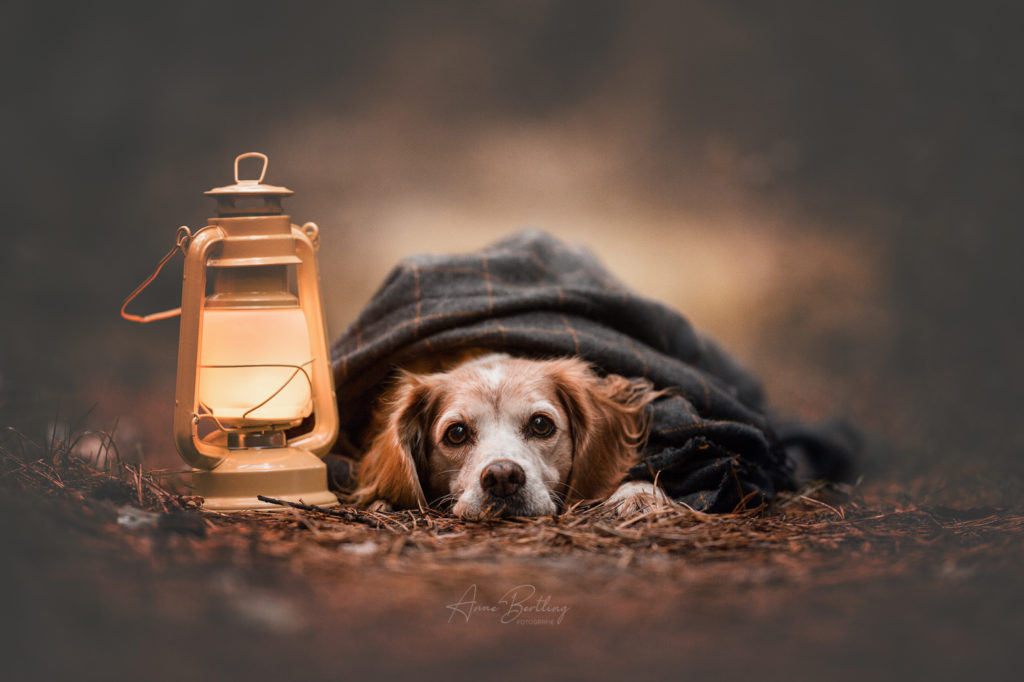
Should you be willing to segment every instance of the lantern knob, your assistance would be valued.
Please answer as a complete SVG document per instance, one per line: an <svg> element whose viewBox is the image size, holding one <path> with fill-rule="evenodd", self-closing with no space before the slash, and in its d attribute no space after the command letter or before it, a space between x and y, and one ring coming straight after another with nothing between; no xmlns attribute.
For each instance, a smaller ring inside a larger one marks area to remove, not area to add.
<svg viewBox="0 0 1024 682"><path fill-rule="evenodd" d="M282 213L281 199L294 193L286 187L275 186L263 183L269 163L268 156L258 152L248 152L237 156L234 163L234 184L207 190L205 194L213 197L218 201L217 211L219 216L272 215ZM248 158L257 158L263 161L259 179L240 179L239 174L239 161ZM256 205L251 205L254 199L263 201Z"/></svg>
<svg viewBox="0 0 1024 682"><path fill-rule="evenodd" d="M236 157L234 164L234 175L236 184L243 185L258 184L262 183L266 173L269 161L267 155L257 152L242 153ZM257 158L262 159L263 163L260 175L257 180L241 180L239 176L239 162L247 158Z"/></svg>

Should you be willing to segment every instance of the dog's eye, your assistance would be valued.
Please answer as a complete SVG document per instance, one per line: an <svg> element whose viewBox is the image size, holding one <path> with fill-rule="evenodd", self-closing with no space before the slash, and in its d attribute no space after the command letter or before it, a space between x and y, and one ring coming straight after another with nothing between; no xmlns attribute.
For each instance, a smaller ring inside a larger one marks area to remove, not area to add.
<svg viewBox="0 0 1024 682"><path fill-rule="evenodd" d="M555 423L548 417L541 414L537 414L531 417L528 425L530 434L535 437L540 438L547 438L553 435L555 431Z"/></svg>
<svg viewBox="0 0 1024 682"><path fill-rule="evenodd" d="M448 427L444 435L444 440L447 445L456 446L463 444L467 440L469 433L468 429L465 424L457 423Z"/></svg>

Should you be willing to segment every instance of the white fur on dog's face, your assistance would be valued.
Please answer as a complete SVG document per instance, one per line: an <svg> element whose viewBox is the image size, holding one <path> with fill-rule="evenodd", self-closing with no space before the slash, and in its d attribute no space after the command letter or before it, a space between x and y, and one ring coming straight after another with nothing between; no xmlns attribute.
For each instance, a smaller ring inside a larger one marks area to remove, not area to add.
<svg viewBox="0 0 1024 682"><path fill-rule="evenodd" d="M348 498L357 504L401 509L437 505L467 519L495 515L535 516L555 513L564 505L605 499L617 488L628 468L636 463L646 427L645 406L662 394L644 380L632 380L612 374L601 378L580 358L537 360L494 354L463 363L448 371L422 374L403 371L393 389L382 400L374 416L374 436L358 469L359 488Z"/></svg>
<svg viewBox="0 0 1024 682"><path fill-rule="evenodd" d="M464 517L477 517L490 513L509 515L543 515L555 513L559 506L554 494L568 477L572 462L572 439L567 416L558 399L554 383L535 363L513 362L506 356L489 356L464 365L444 375L434 389L440 397L436 418L429 429L427 449L430 489L436 493L449 495L454 502L452 513ZM507 460L521 467L526 479L515 493L506 498L489 495L480 481L486 469L499 460ZM460 442L454 444L446 435L454 428Z"/></svg>

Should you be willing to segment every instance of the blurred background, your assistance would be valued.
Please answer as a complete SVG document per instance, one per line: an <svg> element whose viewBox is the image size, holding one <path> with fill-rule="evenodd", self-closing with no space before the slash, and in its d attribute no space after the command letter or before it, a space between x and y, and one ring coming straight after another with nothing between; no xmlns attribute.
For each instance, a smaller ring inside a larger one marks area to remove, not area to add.
<svg viewBox="0 0 1024 682"><path fill-rule="evenodd" d="M1024 56L1010 4L856 2L449 2L213 3L184 1L161 3L7 3L0 42L6 94L2 110L5 216L0 254L0 420L38 437L54 424L115 428L122 450L152 466L177 466L170 430L177 336L175 320L140 326L119 319L119 303L170 248L177 225L201 226L214 207L202 191L232 181L232 159L243 151L263 151L271 157L267 181L296 190L286 206L297 222L316 221L323 231L320 264L332 337L356 315L397 259L411 252L474 249L519 228L534 227L589 246L627 285L678 308L760 374L775 405L808 418L844 414L869 434L874 475L909 482L926 474L925 495L1017 500L1022 470L1020 308L1024 161ZM133 306L137 313L175 307L180 297L179 259Z"/></svg>
<svg viewBox="0 0 1024 682"><path fill-rule="evenodd" d="M517 229L539 228L591 248L629 287L673 305L760 375L776 407L809 419L842 414L869 437L866 478L895 516L917 504L1021 508L1024 435L1017 412L1024 403L1021 307L1024 197L1024 57L1017 4L1006 2L664 2L560 1L215 3L210 1L49 3L8 0L0 21L3 237L0 247L0 423L42 443L69 428L113 429L122 454L151 467L181 468L171 437L177 321L138 325L119 319L119 304L171 246L178 225L201 226L214 208L202 191L231 182L235 155L258 150L271 157L267 181L296 191L286 205L296 222L315 221L321 226L320 268L331 335L342 332L402 255L474 249ZM641 664L668 675L741 672L766 679L1011 679L1019 667L1020 595L1019 538L949 533L807 554L769 550L762 562L718 561L694 553L628 570L599 554L592 565L469 561L427 570L385 558L354 563L327 552L318 584L241 553L177 553L157 535L133 534L70 507L0 495L0 601L5 607L4 660L16 680L18 665L61 671L51 678L223 678L235 669L272 679L322 669L325 678L416 661L424 680L474 671L517 680L556 670L567 679L634 675ZM572 623L553 630L439 627L447 603L471 580L497 584L527 579L573 606ZM178 306L182 261L177 259L132 307L139 314ZM225 594L248 613L270 604L258 627L242 628L221 613ZM287 634L294 604L309 605L310 630ZM220 527L216 541L261 544Z"/></svg>

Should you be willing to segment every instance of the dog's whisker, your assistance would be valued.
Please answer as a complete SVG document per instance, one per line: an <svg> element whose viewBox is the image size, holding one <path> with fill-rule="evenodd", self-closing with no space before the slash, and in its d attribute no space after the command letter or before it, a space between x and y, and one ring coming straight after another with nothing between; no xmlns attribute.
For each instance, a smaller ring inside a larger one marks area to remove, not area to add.
<svg viewBox="0 0 1024 682"><path fill-rule="evenodd" d="M457 494L449 493L438 498L431 502L431 506L449 508L454 505L458 498Z"/></svg>
<svg viewBox="0 0 1024 682"><path fill-rule="evenodd" d="M564 503L567 497L567 494L561 492L555 488L556 484L549 482L547 488L548 495L556 505L557 507L561 507Z"/></svg>

